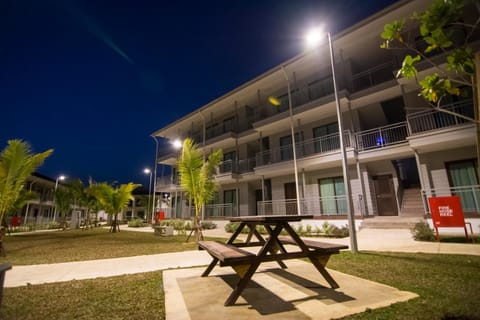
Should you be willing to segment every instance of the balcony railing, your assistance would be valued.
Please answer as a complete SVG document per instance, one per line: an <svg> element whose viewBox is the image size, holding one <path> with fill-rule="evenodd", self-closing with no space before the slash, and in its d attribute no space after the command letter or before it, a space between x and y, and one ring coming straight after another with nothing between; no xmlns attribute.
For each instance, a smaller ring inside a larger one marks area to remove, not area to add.
<svg viewBox="0 0 480 320"><path fill-rule="evenodd" d="M434 130L455 126L461 125L468 122L468 120L451 114L436 110L428 110L408 115L407 120L409 127L410 134L413 135ZM443 109L463 115L468 117L473 118L473 105L471 99L442 107Z"/></svg>
<svg viewBox="0 0 480 320"><path fill-rule="evenodd" d="M358 91L390 80L394 80L394 75L395 63L392 61L387 62L369 69L355 74L352 77L352 82L354 91Z"/></svg>
<svg viewBox="0 0 480 320"><path fill-rule="evenodd" d="M340 142L338 133L328 135L296 143L296 152L297 158L300 158L316 154L326 153L340 149ZM274 148L256 154L256 162L257 166L266 165L279 162L293 160L293 149L291 144L282 147ZM353 147L351 131L346 130L344 136L345 147Z"/></svg>
<svg viewBox="0 0 480 320"><path fill-rule="evenodd" d="M303 215L330 216L345 215L347 212L347 204L345 196L330 196L328 197L316 197L299 199L300 203L301 213ZM260 215L297 215L297 199L280 199L279 200L257 201L257 213Z"/></svg>
<svg viewBox="0 0 480 320"><path fill-rule="evenodd" d="M408 133L407 126L407 122L402 122L395 124L373 129L360 132L356 134L357 147L359 151L385 147L388 146L401 143L406 142Z"/></svg>
<svg viewBox="0 0 480 320"><path fill-rule="evenodd" d="M163 190L161 189L176 187L174 186L179 186L179 180L178 176L174 177L170 176L164 176L160 177L157 177L156 184L156 191L159 192Z"/></svg>
<svg viewBox="0 0 480 320"><path fill-rule="evenodd" d="M476 213L480 216L480 185L473 185L469 186L465 186L446 188L442 188L430 189L422 191L425 206L430 214L430 210L428 204L428 198L438 196L448 196L455 195L459 196L461 201L463 212Z"/></svg>
<svg viewBox="0 0 480 320"><path fill-rule="evenodd" d="M206 205L204 206L205 218L227 218L235 216L238 216L236 208L237 209L235 205L231 203L225 203L221 204L214 204Z"/></svg>
<svg viewBox="0 0 480 320"><path fill-rule="evenodd" d="M253 172L256 162L255 163L255 158L247 158L249 159L235 160L227 160L222 162L219 166L218 172L221 174L229 173L233 174L234 173L243 174L241 173Z"/></svg>

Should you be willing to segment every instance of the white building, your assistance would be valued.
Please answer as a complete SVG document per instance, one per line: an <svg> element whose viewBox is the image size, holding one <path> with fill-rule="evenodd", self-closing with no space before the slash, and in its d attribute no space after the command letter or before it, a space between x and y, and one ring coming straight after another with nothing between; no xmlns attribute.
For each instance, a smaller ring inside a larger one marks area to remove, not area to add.
<svg viewBox="0 0 480 320"><path fill-rule="evenodd" d="M218 148L223 148L224 160L216 177L220 187L217 197L205 210L206 218L217 219L239 215L274 214L297 214L295 181L287 86L284 70L290 82L299 183L298 188L302 214L313 214L315 218L346 223L346 203L329 48L327 43L318 49L306 52L287 61L152 134L155 138L174 139L193 138L206 154ZM469 219L479 218L479 185L476 173L475 125L461 118L427 108L427 103L418 95L419 89L415 82L394 78L405 52L381 49L380 34L385 24L411 15L428 7L432 1L416 0L412 1L400 1L339 34L333 36L336 78L345 132L345 141L354 214L359 223L366 217L389 216L424 218L429 212L427 196L460 194L465 214ZM172 200L167 217L186 217L191 216L177 183L174 169L179 151L172 150L169 154L158 154L158 166L172 166L172 176L156 176L156 191L170 193ZM473 105L471 97L445 101L445 108L473 118ZM268 100L273 96L282 103L274 107ZM478 48L478 38L472 38L472 45ZM472 222L477 231L480 219ZM422 48L424 42L416 41L416 47ZM422 69L428 71L430 66L424 63ZM416 37L408 37L407 41L415 41Z"/></svg>

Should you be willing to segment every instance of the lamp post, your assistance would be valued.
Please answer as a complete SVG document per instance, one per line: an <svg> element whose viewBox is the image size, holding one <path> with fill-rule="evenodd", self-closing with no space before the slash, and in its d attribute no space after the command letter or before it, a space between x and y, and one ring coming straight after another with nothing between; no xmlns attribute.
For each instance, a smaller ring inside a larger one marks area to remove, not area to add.
<svg viewBox="0 0 480 320"><path fill-rule="evenodd" d="M156 200L157 180L157 171L158 161L157 156L158 158L158 141L157 139L154 135L153 138L155 141L155 155L154 172L153 183L152 202L152 208L151 223L154 224L155 222L156 206Z"/></svg>
<svg viewBox="0 0 480 320"><path fill-rule="evenodd" d="M61 175L56 178L54 192L54 210L53 221L57 220L56 219L56 211L55 198L55 194L57 190L58 186L59 179L61 182L67 178L63 175Z"/></svg>
<svg viewBox="0 0 480 320"><path fill-rule="evenodd" d="M148 214L152 213L151 210L150 205L151 207L151 192L152 176L152 172L149 168L145 168L144 171L144 173L149 175L149 180L148 197L148 203L146 212L147 212L146 216L145 217L146 221L148 218ZM153 218L153 215L152 216Z"/></svg>
<svg viewBox="0 0 480 320"><path fill-rule="evenodd" d="M339 134L342 163L343 178L344 182L346 202L347 208L346 207L349 226L350 242L351 251L354 253L358 253L358 249L355 225L354 214L352 210L353 206L353 203L351 195L351 188L348 170L348 164L346 151L344 141L343 119L340 104L336 82L335 63L333 49L330 32L322 32L327 35L330 54L330 60L334 93ZM307 37L307 41L310 46L318 44L322 37L322 34L318 28L310 31Z"/></svg>
<svg viewBox="0 0 480 320"><path fill-rule="evenodd" d="M296 199L297 215L301 215L300 195L299 190L299 185L298 172L296 150L296 146L295 135L293 114L292 105L291 91L290 82L287 74L283 65L282 64L281 70L287 83L287 90L289 113L289 117L291 136L292 144L294 171L295 181ZM275 98L270 96L269 100L273 105L278 106L282 103Z"/></svg>

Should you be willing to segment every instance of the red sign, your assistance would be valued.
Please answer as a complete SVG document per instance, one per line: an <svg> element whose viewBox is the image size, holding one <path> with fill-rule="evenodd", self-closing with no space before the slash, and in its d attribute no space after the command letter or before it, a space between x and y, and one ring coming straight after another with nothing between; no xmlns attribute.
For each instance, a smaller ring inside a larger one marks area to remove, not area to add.
<svg viewBox="0 0 480 320"><path fill-rule="evenodd" d="M444 197L432 197L428 199L432 218L433 222L435 228L442 227L460 227L465 228L465 223L464 216L459 196L448 196Z"/></svg>

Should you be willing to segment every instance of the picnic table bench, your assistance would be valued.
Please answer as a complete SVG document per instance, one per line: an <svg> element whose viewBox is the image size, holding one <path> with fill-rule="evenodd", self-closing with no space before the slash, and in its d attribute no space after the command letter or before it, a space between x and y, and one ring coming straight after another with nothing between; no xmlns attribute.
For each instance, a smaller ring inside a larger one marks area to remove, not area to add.
<svg viewBox="0 0 480 320"><path fill-rule="evenodd" d="M230 221L237 221L241 222L227 243L216 241L199 241L199 248L207 251L214 258L201 277L207 277L219 261L221 266L231 266L240 278L235 288L225 302L225 307L234 304L261 263L275 261L283 268L288 268L282 261L289 259L308 258L333 289L338 289L338 285L325 268L331 254L337 254L344 249L349 249L346 245L335 244L318 241L301 239L288 223L292 221L299 221L306 216L249 216L234 218ZM245 242L235 242L236 238L247 225L250 230ZM263 225L269 234L265 239L256 229L256 225ZM260 246L260 250L256 253L242 249L242 247L251 247ZM289 236L278 236L282 230L286 230ZM288 249L284 245L293 245L296 250ZM258 241L251 241L254 235Z"/></svg>

